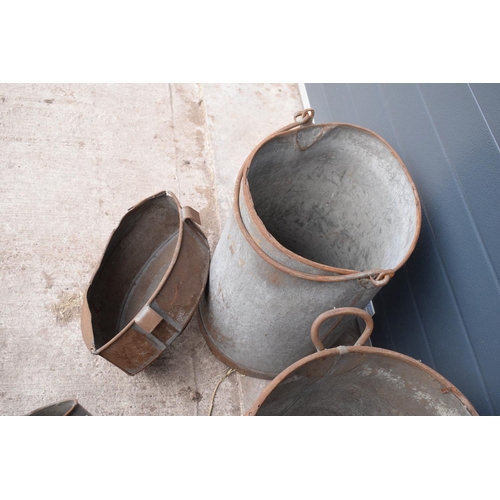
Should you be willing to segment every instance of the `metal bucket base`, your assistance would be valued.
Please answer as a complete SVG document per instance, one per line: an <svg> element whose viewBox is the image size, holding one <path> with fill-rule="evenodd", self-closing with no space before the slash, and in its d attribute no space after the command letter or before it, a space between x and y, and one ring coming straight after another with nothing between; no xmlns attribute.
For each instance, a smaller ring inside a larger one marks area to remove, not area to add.
<svg viewBox="0 0 500 500"><path fill-rule="evenodd" d="M272 374L257 371L240 366L225 355L215 346L210 337L203 318L203 306L201 301L198 307L198 322L199 328L211 352L220 360L229 367L234 369L244 375L259 379L270 380L274 379L279 374ZM353 345L360 336L359 324L354 320L343 333L336 345L342 345L346 346ZM372 346L371 339L368 339L364 345L370 347Z"/></svg>
<svg viewBox="0 0 500 500"><path fill-rule="evenodd" d="M242 367L223 354L214 344L211 340L204 322L202 313L203 309L201 302L198 307L198 322L199 328L211 352L220 360L229 367L234 369L244 375L260 379L271 380L275 378L277 374L270 374L256 371Z"/></svg>

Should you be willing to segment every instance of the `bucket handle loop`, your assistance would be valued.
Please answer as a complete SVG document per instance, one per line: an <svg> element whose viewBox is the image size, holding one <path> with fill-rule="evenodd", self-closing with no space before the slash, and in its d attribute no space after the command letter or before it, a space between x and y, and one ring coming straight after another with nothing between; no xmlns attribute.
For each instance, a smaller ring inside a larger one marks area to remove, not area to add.
<svg viewBox="0 0 500 500"><path fill-rule="evenodd" d="M299 111L294 114L294 119L296 123L300 124L304 124L310 122L314 117L315 111L311 108L306 108L306 109Z"/></svg>
<svg viewBox="0 0 500 500"><path fill-rule="evenodd" d="M385 272L381 272L375 279L372 275L369 278L372 284L378 287L381 287L385 286L394 275L394 273L389 271L383 271Z"/></svg>
<svg viewBox="0 0 500 500"><path fill-rule="evenodd" d="M363 346L373 331L374 325L373 320L369 313L362 309L354 307L345 307L327 311L318 316L311 326L311 339L318 352L325 350L322 340L319 337L319 328L324 321L331 318L348 314L360 317L365 321L365 329L360 337L354 345L357 346Z"/></svg>
<svg viewBox="0 0 500 500"><path fill-rule="evenodd" d="M294 114L294 122L279 129L276 133L279 133L287 131L297 127L305 125L309 123L313 120L315 112L312 108L306 108L306 109L299 111Z"/></svg>

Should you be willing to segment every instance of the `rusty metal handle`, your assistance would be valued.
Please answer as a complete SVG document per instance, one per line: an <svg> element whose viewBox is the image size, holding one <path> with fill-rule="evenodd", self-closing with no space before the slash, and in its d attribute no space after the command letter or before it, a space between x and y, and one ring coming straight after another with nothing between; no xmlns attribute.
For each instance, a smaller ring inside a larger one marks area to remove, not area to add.
<svg viewBox="0 0 500 500"><path fill-rule="evenodd" d="M299 111L294 114L294 122L290 124L285 126L277 131L276 133L279 133L287 131L297 127L305 125L312 121L314 117L315 112L312 108L309 108Z"/></svg>
<svg viewBox="0 0 500 500"><path fill-rule="evenodd" d="M333 317L342 316L348 314L357 316L361 318L365 321L365 328L362 334L358 340L354 345L358 346L364 344L373 331L374 325L372 317L364 310L354 307L347 307L343 308L340 308L327 311L318 316L311 326L311 339L318 352L325 350L322 340L319 337L319 328L324 321Z"/></svg>
<svg viewBox="0 0 500 500"><path fill-rule="evenodd" d="M394 275L394 272L388 271L384 271L375 278L371 276L370 276L369 280L370 280L372 284L378 287L382 287L385 286Z"/></svg>

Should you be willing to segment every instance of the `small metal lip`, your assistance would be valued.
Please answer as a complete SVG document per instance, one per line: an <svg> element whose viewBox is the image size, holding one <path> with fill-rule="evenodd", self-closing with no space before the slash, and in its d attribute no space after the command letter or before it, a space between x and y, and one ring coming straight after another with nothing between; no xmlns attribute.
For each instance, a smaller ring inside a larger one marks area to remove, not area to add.
<svg viewBox="0 0 500 500"><path fill-rule="evenodd" d="M25 416L69 416L75 409L79 404L77 399L71 399L69 400L65 400L60 402L47 405L39 408L33 411ZM60 414L56 415L45 415L44 413L50 409L57 410L61 410Z"/></svg>
<svg viewBox="0 0 500 500"><path fill-rule="evenodd" d="M286 273L296 277L313 281L328 282L335 282L366 278L382 273L392 275L403 266L414 250L420 233L422 220L420 199L415 185L404 163L394 149L381 137L371 130L352 124L333 122L335 123L316 124L310 125L297 123L297 128L286 127L268 136L255 147L244 162L238 174L233 195L233 209L237 224L248 242L261 257L274 267ZM415 202L417 214L415 233L411 244L406 254L396 267L388 270L374 269L365 272L360 271L333 267L315 262L298 255L281 245L269 232L255 210L247 178L248 171L255 155L262 146L277 137L289 135L308 128L336 128L338 127L347 127L363 131L375 137L384 144L399 163L408 179L415 197ZM267 241L279 251L300 262L317 269L334 274L335 275L315 275L294 270L276 261L260 248L245 227L240 210L240 191L242 191L244 200L252 220Z"/></svg>
<svg viewBox="0 0 500 500"><path fill-rule="evenodd" d="M151 200L163 196L167 196L171 197L175 204L179 215L179 229L175 249L170 263L161 281L144 306L148 306L154 301L158 294L165 284L173 269L177 261L182 244L184 229L182 208L175 194L169 191L162 191L145 199L128 209L127 214L124 215L115 229L111 234L109 239L101 256L100 263L93 274L84 297L84 302L83 306L88 312L91 322L92 314L88 302L88 294L91 289L94 278L103 265L103 259L115 231L122 223L125 217L134 210ZM120 339L132 326L135 322L137 317L141 314L142 309L138 311L135 317L110 340L104 345L97 349L93 346L90 346L90 352L95 355L99 355L110 346Z"/></svg>
<svg viewBox="0 0 500 500"><path fill-rule="evenodd" d="M271 381L257 398L245 416L257 416L260 408L278 385L293 374L297 369L301 368L311 362L324 358L352 353L364 354L368 355L375 354L381 355L402 361L419 368L436 380L446 388L453 388L452 392L456 396L473 417L479 415L471 403L462 393L440 374L428 366L420 362L415 359L400 353L382 348L363 346L340 346L338 347L324 350L307 356L292 364Z"/></svg>

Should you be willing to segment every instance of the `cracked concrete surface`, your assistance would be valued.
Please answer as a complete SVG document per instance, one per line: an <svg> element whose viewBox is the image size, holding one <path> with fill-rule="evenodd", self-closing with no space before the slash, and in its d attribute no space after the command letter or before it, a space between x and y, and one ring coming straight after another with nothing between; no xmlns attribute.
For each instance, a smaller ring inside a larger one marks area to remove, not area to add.
<svg viewBox="0 0 500 500"><path fill-rule="evenodd" d="M1 271L0 312L0 414L21 415L48 404L75 397L93 415L207 415L214 387L228 368L211 354L198 328L197 317L160 357L136 377L128 376L102 358L91 355L82 341L79 318L83 292L111 233L130 206L161 190L173 190L182 204L191 206L201 213L202 226L213 250L229 211L236 174L247 155L266 136L293 120L293 113L303 107L296 84L0 84L0 226ZM267 382L233 373L222 382L214 402L213 415L239 415L245 413Z"/></svg>

